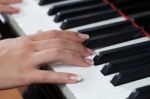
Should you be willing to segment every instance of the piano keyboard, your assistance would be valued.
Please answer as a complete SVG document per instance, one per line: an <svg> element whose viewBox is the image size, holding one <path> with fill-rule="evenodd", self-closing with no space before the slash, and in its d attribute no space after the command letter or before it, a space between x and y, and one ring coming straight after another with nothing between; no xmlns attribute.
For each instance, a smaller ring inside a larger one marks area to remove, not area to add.
<svg viewBox="0 0 150 99"><path fill-rule="evenodd" d="M87 34L91 37L84 44L88 47L94 49L98 54L88 58L94 58L94 65L88 68L69 66L54 66L53 69L58 72L69 72L77 74L81 76L84 80L76 84L69 84L61 86L60 87L62 91L65 95L67 99L149 99L150 85L149 87L150 77L150 46L150 42L148 37L150 32L150 9L148 6L150 5L150 1L146 0L83 0L24 0L22 4L12 5L18 7L22 9L21 13L16 15L5 15L10 23L21 35L23 34L28 35L39 31L43 31L51 29L59 29L66 30L77 31L81 33Z"/></svg>

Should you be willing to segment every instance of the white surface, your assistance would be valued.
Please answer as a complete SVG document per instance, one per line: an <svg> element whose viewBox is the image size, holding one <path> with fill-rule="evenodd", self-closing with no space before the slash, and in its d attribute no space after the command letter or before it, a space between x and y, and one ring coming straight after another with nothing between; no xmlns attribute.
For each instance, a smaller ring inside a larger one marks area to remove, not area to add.
<svg viewBox="0 0 150 99"><path fill-rule="evenodd" d="M117 87L114 87L110 82L111 78L112 80L113 75L108 76L104 77L100 72L100 71L103 66L104 65L99 65L101 66L91 66L90 68L86 68L71 66L53 66L53 69L58 72L69 72L74 73L80 75L84 79L83 81L76 84L68 84L65 86L61 87L68 99L124 99L136 88L141 86L148 85L150 81L150 77L140 80L127 84L122 85ZM59 29L60 23L57 24L53 22L53 16L48 16L47 13L49 9L52 5L49 5L42 7L37 6L38 0L23 0L25 1L21 4L17 5L12 5L21 8L21 13L16 15L8 16L10 20L11 23L14 24L16 29L20 29L17 31L21 31L27 35L35 33L40 30L60 29L60 27ZM125 20L125 19L121 17L119 18L113 19L101 22L99 22L79 27L71 29L69 30L77 31L77 30L98 25L102 25ZM96 52L99 52L105 50L112 49L117 47L124 46L144 41L146 41L149 39L146 37L144 38L138 39L133 41L127 42L96 50ZM76 0L71 0L73 1L68 1L66 2L71 2ZM67 94L66 92L67 89Z"/></svg>

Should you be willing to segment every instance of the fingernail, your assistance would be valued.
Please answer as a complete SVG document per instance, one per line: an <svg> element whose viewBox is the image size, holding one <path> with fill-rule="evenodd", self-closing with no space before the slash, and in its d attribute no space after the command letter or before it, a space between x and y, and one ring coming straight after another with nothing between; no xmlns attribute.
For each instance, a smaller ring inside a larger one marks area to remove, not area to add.
<svg viewBox="0 0 150 99"><path fill-rule="evenodd" d="M81 39L86 39L84 40L89 39L89 35L85 34L82 34L80 33L78 34Z"/></svg>
<svg viewBox="0 0 150 99"><path fill-rule="evenodd" d="M91 49L87 48L87 51L90 55L94 55L96 53Z"/></svg>
<svg viewBox="0 0 150 99"><path fill-rule="evenodd" d="M70 79L74 82L79 82L83 79L79 76L75 75L71 76L70 75Z"/></svg>
<svg viewBox="0 0 150 99"><path fill-rule="evenodd" d="M93 65L94 63L95 62L91 59L89 59L85 58L85 62L90 65Z"/></svg>
<svg viewBox="0 0 150 99"><path fill-rule="evenodd" d="M10 11L13 13L18 13L20 10L17 8L10 7Z"/></svg>
<svg viewBox="0 0 150 99"><path fill-rule="evenodd" d="M20 9L19 8L15 8L16 10L16 11L20 12Z"/></svg>
<svg viewBox="0 0 150 99"><path fill-rule="evenodd" d="M16 13L20 12L20 9L19 8L14 8L14 11L18 12Z"/></svg>

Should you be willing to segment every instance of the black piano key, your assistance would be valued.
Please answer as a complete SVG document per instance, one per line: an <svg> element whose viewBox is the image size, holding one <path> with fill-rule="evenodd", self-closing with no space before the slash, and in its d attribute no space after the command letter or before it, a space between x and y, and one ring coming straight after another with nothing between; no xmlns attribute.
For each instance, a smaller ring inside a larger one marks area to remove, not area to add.
<svg viewBox="0 0 150 99"><path fill-rule="evenodd" d="M77 31L84 34L87 34L91 37L97 36L101 34L111 33L115 31L120 31L121 30L128 29L132 28L131 23L132 22L126 21L121 21L123 22L118 22L106 25L100 26L98 26L94 27L81 30Z"/></svg>
<svg viewBox="0 0 150 99"><path fill-rule="evenodd" d="M0 30L4 28L3 27L4 23L0 20Z"/></svg>
<svg viewBox="0 0 150 99"><path fill-rule="evenodd" d="M111 1L115 6L119 8L132 5L141 3L145 2L149 1L147 0L142 0L143 1L141 2L141 0L128 0L129 1L125 0L120 0L122 1L118 0L114 0L112 1Z"/></svg>
<svg viewBox="0 0 150 99"><path fill-rule="evenodd" d="M52 3L55 3L61 1L66 1L64 0L40 0L39 5L44 5Z"/></svg>
<svg viewBox="0 0 150 99"><path fill-rule="evenodd" d="M118 13L116 11L112 10L108 10L106 11L102 11L86 15L76 17L65 19L60 28L63 29L67 29L83 25L89 24L95 22L102 21L113 18L118 17L119 17Z"/></svg>
<svg viewBox="0 0 150 99"><path fill-rule="evenodd" d="M126 1L124 0L107 0L110 2L114 4L117 3L124 3Z"/></svg>
<svg viewBox="0 0 150 99"><path fill-rule="evenodd" d="M150 71L149 73L150 68L150 64L148 64L137 68L131 69L124 71L122 71L116 74L111 81L111 83L115 86L117 86L131 82L142 79L143 78L149 77L150 75Z"/></svg>
<svg viewBox="0 0 150 99"><path fill-rule="evenodd" d="M110 6L104 3L97 3L99 4L92 5L85 7L80 7L78 8L65 11L62 11L58 12L54 19L55 22L59 22L65 20L63 19L74 17L83 15L91 13L98 12L106 10L111 9Z"/></svg>
<svg viewBox="0 0 150 99"><path fill-rule="evenodd" d="M94 49L104 47L118 43L124 42L130 40L134 40L132 39L138 38L143 36L141 32L139 30L135 29L129 29L127 30L119 31L109 34L102 35L95 37L93 37L89 39L84 43L86 47L87 46L89 48Z"/></svg>
<svg viewBox="0 0 150 99"><path fill-rule="evenodd" d="M135 22L139 25L145 27L149 25L150 25L150 14L148 14L143 16L137 17L135 18Z"/></svg>
<svg viewBox="0 0 150 99"><path fill-rule="evenodd" d="M94 65L97 65L101 64L111 61L125 57L135 55L139 53L145 52L146 50L150 49L150 41L145 41L147 42L144 42L136 44L123 47L109 50L100 52L98 56L97 54L94 58Z"/></svg>
<svg viewBox="0 0 150 99"><path fill-rule="evenodd" d="M123 12L128 15L130 15L137 14L142 12L149 11L150 9L149 7L146 7L150 5L150 2L146 3L148 2L144 3L146 2L142 3L137 3L133 5L127 6L120 8L122 11Z"/></svg>
<svg viewBox="0 0 150 99"><path fill-rule="evenodd" d="M65 4L57 5L56 5L49 9L51 10L48 11L48 15L53 15L59 12L60 11L64 11L69 9L70 10L76 8L88 6L94 4L102 3L101 2L101 0L81 0L83 1L78 1Z"/></svg>
<svg viewBox="0 0 150 99"><path fill-rule="evenodd" d="M150 99L150 85L146 86L138 88L137 88L131 93L127 99Z"/></svg>
<svg viewBox="0 0 150 99"><path fill-rule="evenodd" d="M146 26L145 28L144 26L144 30L150 34L150 26Z"/></svg>
<svg viewBox="0 0 150 99"><path fill-rule="evenodd" d="M141 54L131 56L116 60L112 61L111 61L106 64L105 65L102 69L101 72L105 75L107 75L112 74L117 72L126 70L139 67L144 65L146 64L150 64L150 60L149 62L150 56L150 49L149 51Z"/></svg>

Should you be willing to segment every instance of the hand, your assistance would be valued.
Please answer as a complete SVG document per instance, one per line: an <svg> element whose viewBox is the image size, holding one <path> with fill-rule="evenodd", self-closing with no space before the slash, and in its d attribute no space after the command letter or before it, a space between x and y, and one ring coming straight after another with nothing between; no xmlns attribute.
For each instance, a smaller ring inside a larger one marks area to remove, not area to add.
<svg viewBox="0 0 150 99"><path fill-rule="evenodd" d="M0 0L0 13L9 13L7 14L18 13L19 11L19 9L9 6L9 4L18 3L19 3L23 0Z"/></svg>
<svg viewBox="0 0 150 99"><path fill-rule="evenodd" d="M85 58L86 57L93 54L93 51L83 46L82 44L88 37L87 35L76 33L75 32L59 31L54 30L52 31L42 32L40 33L28 36L19 37L14 39L8 39L0 41L0 89L5 89L17 87L27 85L34 83L75 83L79 81L80 80L78 76L74 74L68 73L57 73L52 71L40 70L38 69L41 64L68 64L82 66L89 66L92 64L92 60Z"/></svg>

